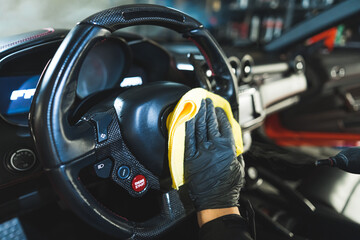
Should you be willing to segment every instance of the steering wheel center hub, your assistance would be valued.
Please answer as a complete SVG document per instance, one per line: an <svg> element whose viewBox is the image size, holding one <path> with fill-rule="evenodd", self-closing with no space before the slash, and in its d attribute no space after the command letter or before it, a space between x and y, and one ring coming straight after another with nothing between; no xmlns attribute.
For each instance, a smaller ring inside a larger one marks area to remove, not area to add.
<svg viewBox="0 0 360 240"><path fill-rule="evenodd" d="M154 174L160 177L169 175L167 164L167 136L164 136L162 128L167 117L169 106L174 105L190 88L184 85L168 82L158 82L130 89L118 96L114 102L114 107L117 113L121 131L125 142L127 146L132 153L138 160L142 164Z"/></svg>

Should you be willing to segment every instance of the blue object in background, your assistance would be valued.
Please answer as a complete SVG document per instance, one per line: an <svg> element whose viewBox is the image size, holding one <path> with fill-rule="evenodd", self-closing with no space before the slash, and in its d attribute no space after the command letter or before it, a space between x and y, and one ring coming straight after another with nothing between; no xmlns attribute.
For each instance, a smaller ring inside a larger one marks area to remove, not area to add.
<svg viewBox="0 0 360 240"><path fill-rule="evenodd" d="M25 240L27 239L25 234L19 221L18 218L14 218L1 224L0 225L0 240Z"/></svg>
<svg viewBox="0 0 360 240"><path fill-rule="evenodd" d="M0 77L0 112L2 115L6 115L25 114L29 112L31 104L37 83L39 79L40 75L34 75L30 76L16 76Z"/></svg>
<svg viewBox="0 0 360 240"><path fill-rule="evenodd" d="M40 76L36 75L31 77L26 77L26 79L20 87L20 88L11 91L10 100L9 106L7 112L8 115L16 114L25 113L29 112L34 93L35 93L35 89Z"/></svg>

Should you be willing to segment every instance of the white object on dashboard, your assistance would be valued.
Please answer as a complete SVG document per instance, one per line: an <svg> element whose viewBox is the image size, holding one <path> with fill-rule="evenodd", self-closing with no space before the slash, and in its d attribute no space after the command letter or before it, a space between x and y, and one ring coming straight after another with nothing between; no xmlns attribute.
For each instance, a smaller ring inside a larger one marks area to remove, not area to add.
<svg viewBox="0 0 360 240"><path fill-rule="evenodd" d="M301 73L302 74L294 74L286 78L279 79L273 80L275 79L267 79L259 88L264 108L267 107L275 103L299 93L304 92L307 88L307 83L305 75Z"/></svg>

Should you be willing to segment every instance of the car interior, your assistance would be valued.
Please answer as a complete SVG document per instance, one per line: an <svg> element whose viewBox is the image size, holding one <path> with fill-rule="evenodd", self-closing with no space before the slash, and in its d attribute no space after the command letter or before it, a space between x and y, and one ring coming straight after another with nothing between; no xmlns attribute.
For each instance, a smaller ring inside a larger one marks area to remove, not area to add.
<svg viewBox="0 0 360 240"><path fill-rule="evenodd" d="M103 5L79 14L80 19L70 18L70 26L60 21L46 28L33 26L30 21L16 33L4 29L0 36L0 142L0 239L198 239L199 226L186 184L178 190L172 188L168 160L166 119L180 98L190 89L203 88L224 97L230 104L234 115L240 124L244 146L245 176L246 183L240 194L239 207L242 216L247 220L251 234L258 239L360 239L360 176L340 169L314 165L315 161L336 155L340 150L360 145L360 44L360 0L260 0L142 1L104 1ZM21 5L21 0L3 6ZM59 6L71 3L56 1ZM1 26L7 24L0 16ZM19 12L19 22L24 22Z"/></svg>

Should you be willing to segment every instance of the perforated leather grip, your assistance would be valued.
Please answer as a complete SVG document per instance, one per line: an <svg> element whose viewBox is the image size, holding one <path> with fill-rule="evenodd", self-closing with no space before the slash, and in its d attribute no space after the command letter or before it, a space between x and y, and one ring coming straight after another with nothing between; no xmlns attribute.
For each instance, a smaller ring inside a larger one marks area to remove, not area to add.
<svg viewBox="0 0 360 240"><path fill-rule="evenodd" d="M140 5L126 5L113 8L102 11L91 16L82 21L80 24L91 24L100 26L108 29L112 32L125 27L137 25L157 25L172 29L180 33L184 33L196 29L203 28L202 24L194 19L179 11L161 6L153 5Z"/></svg>

